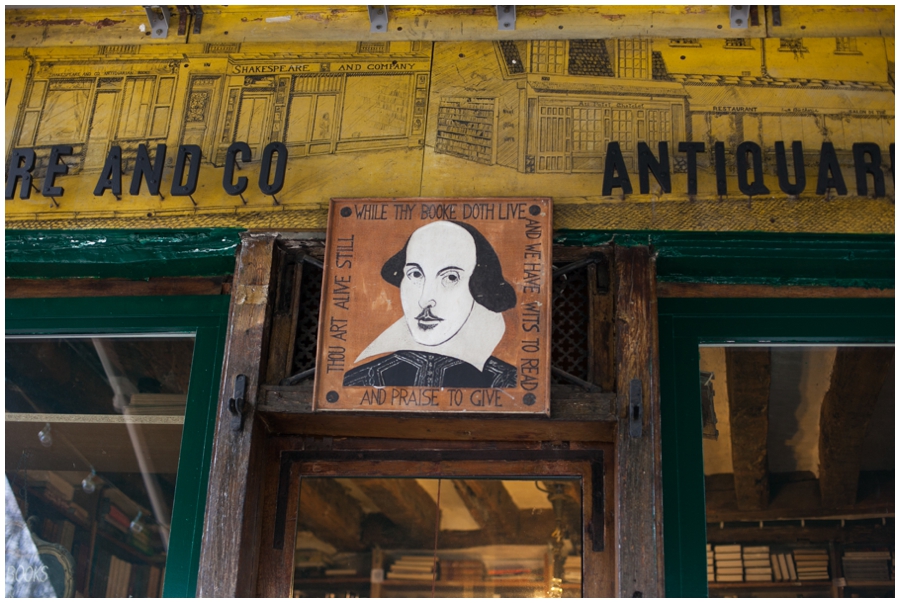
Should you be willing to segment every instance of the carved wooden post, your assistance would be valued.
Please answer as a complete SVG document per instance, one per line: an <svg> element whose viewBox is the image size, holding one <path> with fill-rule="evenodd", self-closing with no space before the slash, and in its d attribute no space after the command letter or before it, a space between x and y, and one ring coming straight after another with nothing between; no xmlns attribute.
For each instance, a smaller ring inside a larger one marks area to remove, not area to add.
<svg viewBox="0 0 900 603"><path fill-rule="evenodd" d="M660 423L658 365L658 337L655 274L655 264L647 247L615 248L616 278L617 381L618 425L616 448L617 552L618 574L617 595L623 597L664 597L662 518L662 482L660 448Z"/></svg>
<svg viewBox="0 0 900 603"><path fill-rule="evenodd" d="M266 348L275 244L275 235L244 235L236 266L224 361L223 376L211 464L197 594L201 597L227 597L254 596L259 540L261 473L255 466L263 445L264 429L260 422L255 420L258 387L264 375L263 352ZM240 422L230 409L229 400L241 395L234 392L237 375L246 375L245 410L242 427L236 430Z"/></svg>

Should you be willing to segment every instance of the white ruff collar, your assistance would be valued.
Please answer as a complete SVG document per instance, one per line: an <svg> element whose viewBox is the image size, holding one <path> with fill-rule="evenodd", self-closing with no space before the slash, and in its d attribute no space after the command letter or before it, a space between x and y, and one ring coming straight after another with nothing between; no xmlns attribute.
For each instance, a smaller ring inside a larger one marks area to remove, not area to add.
<svg viewBox="0 0 900 603"><path fill-rule="evenodd" d="M400 319L385 330L356 358L355 363L372 356L404 350L434 353L459 359L483 371L485 363L501 340L505 332L505 322L502 315L488 310L476 302L468 319L455 336L443 343L433 346L422 345L414 340L409 330L405 317Z"/></svg>

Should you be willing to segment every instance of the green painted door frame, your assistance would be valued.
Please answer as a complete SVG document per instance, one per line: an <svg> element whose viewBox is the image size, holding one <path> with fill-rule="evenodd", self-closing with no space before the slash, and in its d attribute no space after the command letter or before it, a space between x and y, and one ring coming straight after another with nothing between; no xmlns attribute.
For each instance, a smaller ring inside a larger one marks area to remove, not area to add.
<svg viewBox="0 0 900 603"><path fill-rule="evenodd" d="M195 333L195 341L172 515L172 520L164 586L164 597L191 597L195 595L212 444L230 298L226 296L172 296L162 297L20 299L6 300L6 334Z"/></svg>
<svg viewBox="0 0 900 603"><path fill-rule="evenodd" d="M699 345L704 344L759 343L766 345L776 343L892 343L894 339L894 299L659 299L659 318L664 526L666 596L687 597L704 597L708 595L706 571L706 512L702 444L701 394L699 375Z"/></svg>

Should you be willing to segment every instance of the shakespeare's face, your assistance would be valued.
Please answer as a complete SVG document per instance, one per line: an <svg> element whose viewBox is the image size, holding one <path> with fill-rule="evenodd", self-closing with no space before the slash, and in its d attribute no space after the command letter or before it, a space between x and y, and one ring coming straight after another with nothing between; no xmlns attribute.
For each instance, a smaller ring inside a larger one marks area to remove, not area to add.
<svg viewBox="0 0 900 603"><path fill-rule="evenodd" d="M406 321L413 338L420 344L432 346L441 344L455 336L468 319L475 303L469 289L469 281L476 265L476 254L475 243L471 235L463 228L450 222L435 222L422 227L413 233L407 245L404 275L400 285L401 301Z"/></svg>

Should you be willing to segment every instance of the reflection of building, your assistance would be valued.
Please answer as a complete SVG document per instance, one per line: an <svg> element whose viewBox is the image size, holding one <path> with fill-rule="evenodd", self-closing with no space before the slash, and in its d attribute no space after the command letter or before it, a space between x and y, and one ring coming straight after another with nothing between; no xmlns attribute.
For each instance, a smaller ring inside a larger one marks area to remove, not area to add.
<svg viewBox="0 0 900 603"><path fill-rule="evenodd" d="M453 47L468 62L454 71L435 68L436 120L435 151L490 165L504 165L528 173L602 172L608 142L619 142L629 169L635 169L636 142L644 141L655 151L659 141L669 141L675 171L685 171L684 159L676 154L678 141L706 142L708 153L698 158L700 167L710 167L713 141L725 141L730 171L734 170L733 152L739 142L752 141L763 147L767 168L774 173L774 141L803 141L809 166L817 165L821 142L832 141L843 164L852 164L851 146L856 142L877 142L884 151L893 139L893 88L881 47L867 39L846 38L803 40L716 40L683 38L667 40L615 40L495 41L493 53L465 42ZM453 50L444 53L437 47L435 66L457 60Z"/></svg>
<svg viewBox="0 0 900 603"><path fill-rule="evenodd" d="M131 165L139 144L198 144L205 158L218 164L232 141L248 142L255 161L269 141L285 142L292 157L348 151L417 146L423 143L430 67L430 43L396 42L392 44L339 44L333 53L319 54L257 52L239 44L207 44L173 56L145 58L137 46L86 48L65 57L38 54L34 59L35 77L29 84L14 132L14 146L35 148L41 168L54 144L72 144L71 171L100 169L111 146L121 146L126 167Z"/></svg>

